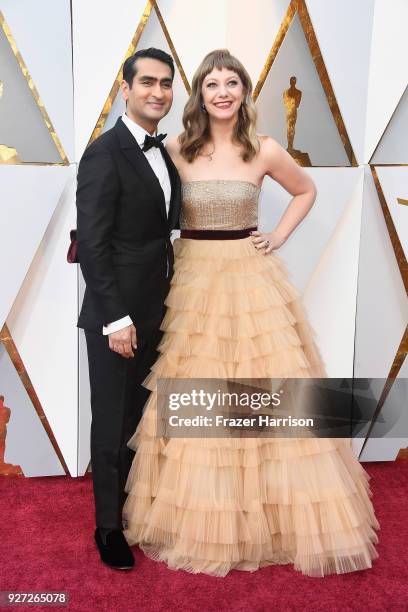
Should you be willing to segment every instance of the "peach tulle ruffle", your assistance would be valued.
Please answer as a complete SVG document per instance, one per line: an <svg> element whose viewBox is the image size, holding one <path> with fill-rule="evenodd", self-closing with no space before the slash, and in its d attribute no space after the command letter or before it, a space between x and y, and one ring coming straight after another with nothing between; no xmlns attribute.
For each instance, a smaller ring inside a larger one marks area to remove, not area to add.
<svg viewBox="0 0 408 612"><path fill-rule="evenodd" d="M160 354L144 383L152 392L144 408L143 417L128 444L136 452L126 485L128 495L123 509L124 533L130 545L137 544L151 558L166 562L170 568L224 577L231 569L254 571L266 565L292 563L295 569L311 577L370 568L377 555L374 545L378 540L375 530L380 528L370 499L369 477L353 453L348 439L308 438L164 438L156 436L156 382L158 378L231 378L326 377L324 366L296 289L290 284L285 266L275 253L265 256L255 249L250 238L224 241L177 239L174 244L175 270L170 291L166 299L167 311L161 327L164 333L158 349Z"/></svg>

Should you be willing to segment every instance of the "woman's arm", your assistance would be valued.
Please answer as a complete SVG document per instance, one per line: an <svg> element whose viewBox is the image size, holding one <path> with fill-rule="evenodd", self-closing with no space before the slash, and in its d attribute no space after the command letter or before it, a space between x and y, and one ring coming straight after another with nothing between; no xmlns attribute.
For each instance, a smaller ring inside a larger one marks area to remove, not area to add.
<svg viewBox="0 0 408 612"><path fill-rule="evenodd" d="M313 205L316 198L317 191L314 183L307 173L300 167L283 147L273 139L269 137L261 137L261 161L265 174L277 181L284 189L294 196L287 207L275 229L271 233L252 232L255 237L253 241L257 248L264 248L266 254L282 245L307 214ZM269 239L269 246L265 243Z"/></svg>

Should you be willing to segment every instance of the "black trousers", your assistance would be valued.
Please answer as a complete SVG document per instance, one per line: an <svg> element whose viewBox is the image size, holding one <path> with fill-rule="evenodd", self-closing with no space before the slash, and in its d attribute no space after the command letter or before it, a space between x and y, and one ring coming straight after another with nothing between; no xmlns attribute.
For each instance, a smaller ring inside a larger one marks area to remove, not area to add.
<svg viewBox="0 0 408 612"><path fill-rule="evenodd" d="M135 454L126 444L134 433L143 413L143 408L151 392L141 385L158 355L156 348L162 335L160 330L156 329L138 344L138 348L133 350L134 358L125 358L110 349L108 336L93 331L85 330L88 356L91 397L91 407L92 417L90 442L96 526L112 529L122 529L122 509L127 495L124 489L133 458Z"/></svg>

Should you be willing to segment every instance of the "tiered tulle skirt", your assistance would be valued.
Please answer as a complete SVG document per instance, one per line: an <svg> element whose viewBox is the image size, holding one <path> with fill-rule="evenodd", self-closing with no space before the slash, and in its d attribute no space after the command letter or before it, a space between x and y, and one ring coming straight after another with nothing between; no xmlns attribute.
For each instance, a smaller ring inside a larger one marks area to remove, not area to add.
<svg viewBox="0 0 408 612"><path fill-rule="evenodd" d="M326 377L324 367L297 291L290 283L284 264L275 253L264 255L255 249L251 237L239 240L205 240L177 239L174 244L175 265L171 288L166 300L167 310L162 326L164 334L159 346L160 355L143 384L152 391L137 429L127 445L136 452L126 485L127 497L123 511L125 537L130 545L138 544L148 557L166 562L169 568L224 577L232 569L252 571L267 565L292 563L295 569L312 576L347 572L369 568L378 555L374 546L378 539L375 531L379 526L372 507L368 475L355 457L348 439L290 438L165 438L156 436L156 382L158 378L269 378Z"/></svg>

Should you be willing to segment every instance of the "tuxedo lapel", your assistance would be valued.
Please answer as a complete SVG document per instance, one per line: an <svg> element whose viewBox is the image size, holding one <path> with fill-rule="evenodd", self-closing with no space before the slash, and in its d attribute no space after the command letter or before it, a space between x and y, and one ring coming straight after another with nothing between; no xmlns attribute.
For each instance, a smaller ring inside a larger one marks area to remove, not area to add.
<svg viewBox="0 0 408 612"><path fill-rule="evenodd" d="M180 209L181 185L179 174L170 156L164 146L161 150L169 173L171 188L171 196L169 208L168 219L167 219L169 230L173 229L177 223L179 215Z"/></svg>
<svg viewBox="0 0 408 612"><path fill-rule="evenodd" d="M164 193L157 177L150 165L143 152L133 136L123 122L120 117L115 124L115 129L118 136L121 148L123 153L132 165L145 184L147 189L154 197L154 199L158 204L163 221L167 224L167 217Z"/></svg>

